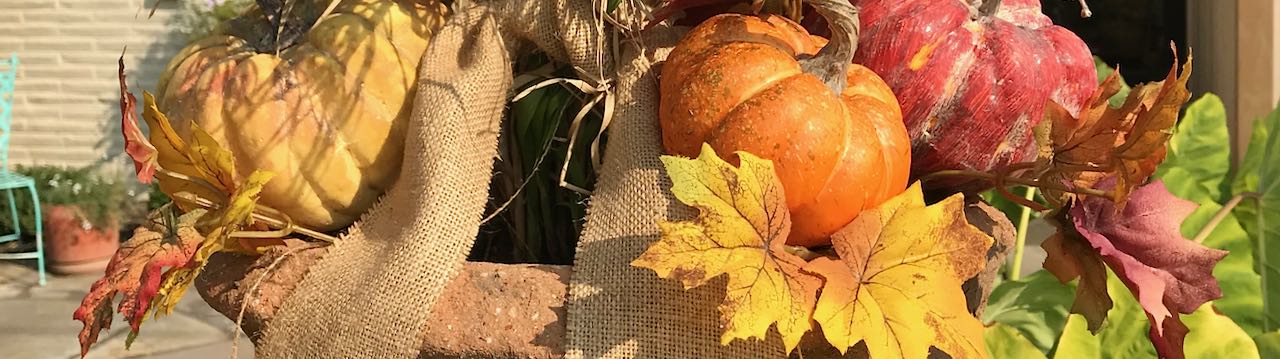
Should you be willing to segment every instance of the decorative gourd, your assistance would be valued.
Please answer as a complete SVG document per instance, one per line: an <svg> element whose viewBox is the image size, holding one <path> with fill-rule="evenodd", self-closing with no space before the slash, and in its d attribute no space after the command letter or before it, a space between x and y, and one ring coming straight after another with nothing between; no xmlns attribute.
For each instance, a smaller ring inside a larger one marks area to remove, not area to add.
<svg viewBox="0 0 1280 359"><path fill-rule="evenodd" d="M1084 42L1069 30L1055 25L1040 11L1040 0L852 0L859 9L864 31L859 36L859 50L854 59L882 76L897 94L913 144L913 176L921 176L936 171L950 169L992 170L1004 165L1031 160L1035 153L1032 128L1042 119L1044 103L1053 99L1075 115L1096 88L1096 74L1092 55ZM934 186L963 187L960 180L951 183L931 182Z"/></svg>
<svg viewBox="0 0 1280 359"><path fill-rule="evenodd" d="M168 115L179 134L189 139L192 126L200 126L233 154L238 177L245 177L255 169L269 170L277 174L262 191L261 203L284 212L296 223L320 230L340 229L357 220L397 178L402 157L405 126L410 114L420 60L432 34L441 26L449 10L437 0L344 0L326 18L318 19L330 0L299 0L291 10L294 16L312 27L279 32L256 7L214 33L189 45L171 60L157 87L158 108ZM161 164L177 154L160 153Z"/></svg>
<svg viewBox="0 0 1280 359"><path fill-rule="evenodd" d="M734 151L744 151L772 160L784 189L793 225L787 244L809 246L829 243L831 234L846 225L864 209L873 207L905 189L910 163L909 143L895 95L877 75L862 66L850 64L858 24L853 8L843 0L824 0L818 10L834 24L832 42L810 35L795 22L779 16L715 15L689 32L672 51L661 69L659 118L665 150L670 154L695 157L703 143L707 143L719 153L730 157Z"/></svg>

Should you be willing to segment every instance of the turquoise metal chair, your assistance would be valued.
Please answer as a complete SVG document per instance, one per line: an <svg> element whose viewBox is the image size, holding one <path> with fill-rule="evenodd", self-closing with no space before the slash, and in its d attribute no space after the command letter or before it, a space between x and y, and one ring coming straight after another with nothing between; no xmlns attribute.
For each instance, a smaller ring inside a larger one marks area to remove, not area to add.
<svg viewBox="0 0 1280 359"><path fill-rule="evenodd" d="M0 60L0 188L6 191L10 210L13 220L15 233L0 235L0 243L21 239L21 228L14 190L25 188L29 190L33 206L34 215L36 247L34 252L12 253L0 253L0 259L36 259L39 277L38 282L40 286L44 286L46 281L41 212L39 199L33 179L10 171L8 162L9 142L11 133L12 111L14 99L14 84L16 79L18 60L16 54L12 54L8 60Z"/></svg>

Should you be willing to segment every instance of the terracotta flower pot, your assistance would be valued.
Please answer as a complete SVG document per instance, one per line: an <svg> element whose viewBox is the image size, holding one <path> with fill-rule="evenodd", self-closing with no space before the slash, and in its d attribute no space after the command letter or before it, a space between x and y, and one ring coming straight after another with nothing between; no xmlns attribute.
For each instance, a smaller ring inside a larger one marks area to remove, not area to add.
<svg viewBox="0 0 1280 359"><path fill-rule="evenodd" d="M120 244L119 225L113 221L109 228L97 228L84 219L78 206L71 205L51 205L44 212L44 243L49 267L52 272L66 274L102 273Z"/></svg>

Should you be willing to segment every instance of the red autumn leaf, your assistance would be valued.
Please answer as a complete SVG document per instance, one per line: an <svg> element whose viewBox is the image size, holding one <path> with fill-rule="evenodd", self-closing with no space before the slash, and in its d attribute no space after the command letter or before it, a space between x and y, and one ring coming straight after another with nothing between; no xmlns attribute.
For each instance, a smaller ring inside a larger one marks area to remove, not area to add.
<svg viewBox="0 0 1280 359"><path fill-rule="evenodd" d="M158 151L148 140L141 130L138 123L138 117L136 109L136 97L129 92L127 87L123 55L118 60L119 67L118 74L120 86L120 105L123 136L125 140L125 152L133 160L137 177L139 181L145 184L150 184L157 169Z"/></svg>
<svg viewBox="0 0 1280 359"><path fill-rule="evenodd" d="M190 225L205 212L201 210L189 213L181 217L180 221L175 234L168 235L141 227L135 230L133 237L121 245L107 267L105 276L94 283L89 292L75 312L72 318L85 323L79 335L82 357L87 353L90 346L97 341L99 332L109 328L112 320L111 307L117 292L123 296L117 309L131 325L131 331L135 336L159 289L162 278L161 271L166 268L186 266L191 261L203 239Z"/></svg>
<svg viewBox="0 0 1280 359"><path fill-rule="evenodd" d="M1148 336L1162 358L1183 359L1183 340L1188 330L1179 318L1179 314L1190 314L1206 302L1219 298L1223 294L1211 272L1216 263L1226 256L1227 252L1206 247L1186 239L1180 234L1180 224L1197 206L1193 203L1176 197L1169 193L1162 182L1156 181L1138 188L1131 193L1126 206L1118 210L1115 202L1107 198L1087 197L1070 206L1071 228L1060 232L1053 243L1046 242L1045 247L1049 254L1044 266L1064 281L1073 279L1072 272L1063 273L1063 268L1081 268L1083 273L1098 272L1097 261L1086 261L1092 255L1099 256L1106 265L1111 268L1130 290L1143 308L1152 325ZM1106 294L1105 275L1100 284L1095 276L1085 275L1081 281L1073 311L1084 301L1101 302ZM1101 322L1104 311L1083 311L1090 323ZM1100 189L1110 190L1117 183L1113 177L1099 183ZM1082 249L1061 251L1072 246Z"/></svg>

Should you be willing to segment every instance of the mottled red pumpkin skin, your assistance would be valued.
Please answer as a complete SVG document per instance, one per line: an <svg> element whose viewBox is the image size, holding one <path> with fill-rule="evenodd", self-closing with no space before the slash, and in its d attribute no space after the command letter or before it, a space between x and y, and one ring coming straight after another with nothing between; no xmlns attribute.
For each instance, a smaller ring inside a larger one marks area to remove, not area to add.
<svg viewBox="0 0 1280 359"><path fill-rule="evenodd" d="M851 65L846 74L846 84L841 94L833 93L820 78L802 71L796 57L815 54L827 40L809 34L795 23L777 16L720 15L711 18L689 32L672 51L661 69L659 119L666 153L696 158L704 142L731 162L737 163L733 153L741 150L772 161L784 191L792 222L787 244L809 246L829 244L831 234L848 224L864 209L872 208L904 190L910 169L909 144L897 102L889 88L877 75L863 66Z"/></svg>
<svg viewBox="0 0 1280 359"><path fill-rule="evenodd" d="M1030 160L1034 155L1033 127L1042 119L1044 103L1049 100L1059 102L1075 115L1096 87L1096 73L1091 52L1080 38L1068 30L1055 25L1040 11L1039 0L1004 0L996 15L974 18L967 0L852 0L860 10L862 29L854 62L865 65L881 76L891 87L899 100L908 132L912 139L912 177L948 169L967 169L987 171L1012 163Z"/></svg>

